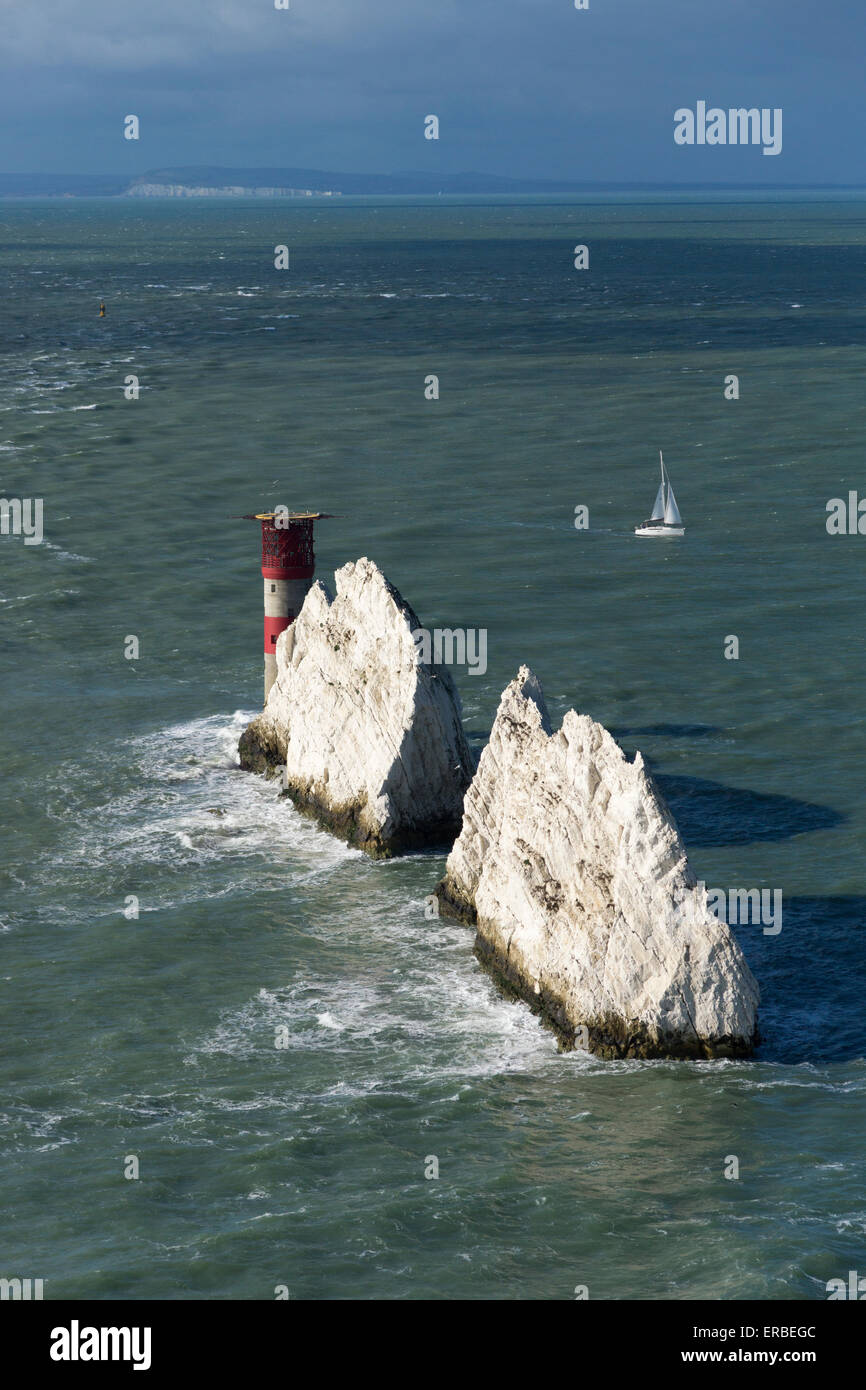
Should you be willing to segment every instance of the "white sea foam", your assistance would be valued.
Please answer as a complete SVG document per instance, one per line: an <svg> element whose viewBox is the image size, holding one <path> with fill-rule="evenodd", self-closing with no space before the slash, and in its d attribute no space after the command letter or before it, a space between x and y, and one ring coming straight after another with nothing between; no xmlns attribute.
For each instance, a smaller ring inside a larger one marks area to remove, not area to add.
<svg viewBox="0 0 866 1390"><path fill-rule="evenodd" d="M57 775L65 791L59 817L69 829L53 853L55 864L87 863L121 872L150 864L203 870L228 859L234 861L233 891L286 887L327 875L353 858L366 861L366 857L324 832L279 796L277 783L239 771L238 739L253 713L239 710L231 716L219 715L175 725L102 750L108 769L116 768L119 756L128 767L130 784L106 796L104 801L69 818L69 798L76 784L76 768L59 767ZM180 895L169 878L158 906L167 907L221 896L207 873L184 879ZM89 798L92 779L82 768L83 792Z"/></svg>
<svg viewBox="0 0 866 1390"><path fill-rule="evenodd" d="M58 559L69 561L88 563L93 563L92 557L89 557L64 550L61 546L44 539L43 544L45 548L56 553Z"/></svg>
<svg viewBox="0 0 866 1390"><path fill-rule="evenodd" d="M317 1016L317 1021L319 1025L337 1031L343 1031L343 1025L336 1020L331 1014L326 1012Z"/></svg>
<svg viewBox="0 0 866 1390"><path fill-rule="evenodd" d="M309 970L291 984L263 986L243 1007L225 1012L211 1032L193 1043L186 1062L193 1066L211 1055L241 1058L318 1053L324 1062L330 1055L342 1079L325 1083L322 1095L339 1100L444 1078L467 1082L503 1073L597 1069L603 1064L583 1053L559 1054L552 1034L542 1029L529 1011L504 999L473 960L471 931L455 923L423 923L423 904L386 891L382 902L365 893L363 910L346 903L325 933L333 946L335 930L372 949L379 942L381 953L365 973L358 964L357 951L345 953L354 963L344 975ZM284 1051L274 1048L278 1029L287 1031ZM380 960L390 955L392 967L383 973Z"/></svg>

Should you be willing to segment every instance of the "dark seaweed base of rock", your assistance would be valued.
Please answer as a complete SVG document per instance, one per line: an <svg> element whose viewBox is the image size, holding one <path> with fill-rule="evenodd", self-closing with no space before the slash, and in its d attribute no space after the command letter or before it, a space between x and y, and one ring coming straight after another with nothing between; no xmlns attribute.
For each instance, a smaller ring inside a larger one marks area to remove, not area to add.
<svg viewBox="0 0 866 1390"><path fill-rule="evenodd" d="M739 1038L722 1038L710 1041L701 1038L657 1034L638 1021L609 1016L585 1020L581 1026L570 1022L563 1000L543 988L538 994L531 983L479 931L474 946L476 957L505 995L524 1001L543 1023L556 1033L562 1051L569 1051L579 1047L607 1060L631 1058L654 1059L691 1059L742 1058L751 1056L760 1039L757 1028L748 1044ZM579 1026L585 1027L588 1038L586 1049L577 1035Z"/></svg>
<svg viewBox="0 0 866 1390"><path fill-rule="evenodd" d="M749 1044L738 1038L722 1038L709 1042L696 1037L666 1036L650 1032L642 1023L613 1016L584 1020L587 1041L577 1035L579 1026L570 1021L564 1001L543 987L539 992L482 932L477 931L474 947L476 957L506 997L525 1002L545 1026L555 1033L562 1051L574 1050L579 1047L607 1060L630 1058L706 1059L748 1057L761 1040L757 1028ZM441 914L458 920L469 926L478 926L475 906L446 878L439 883L434 891Z"/></svg>
<svg viewBox="0 0 866 1390"><path fill-rule="evenodd" d="M324 805L306 790L289 785L283 789L283 793L301 813L316 821L320 826L355 848L361 849L374 858L388 858L422 849L449 848L461 828L459 822L427 824L405 828L389 839L373 833L362 823L363 805L336 808Z"/></svg>
<svg viewBox="0 0 866 1390"><path fill-rule="evenodd" d="M476 926L477 918L474 905L460 894L448 879L443 879L437 884L433 894L437 901L441 915L456 919L469 926Z"/></svg>
<svg viewBox="0 0 866 1390"><path fill-rule="evenodd" d="M305 788L283 785L282 795L289 799L298 811L316 821L320 826L355 848L361 849L372 857L382 859L423 849L449 849L460 830L460 820L404 828L398 835L387 838L372 833L362 822L363 805L354 805L339 809L323 804ZM283 778L285 761L279 750L260 741L251 726L242 734L239 744L240 764L242 769L264 775L270 779Z"/></svg>
<svg viewBox="0 0 866 1390"><path fill-rule="evenodd" d="M278 749L268 744L263 744L259 739L252 724L245 729L240 738L238 746L241 769L271 777L281 776L285 760Z"/></svg>

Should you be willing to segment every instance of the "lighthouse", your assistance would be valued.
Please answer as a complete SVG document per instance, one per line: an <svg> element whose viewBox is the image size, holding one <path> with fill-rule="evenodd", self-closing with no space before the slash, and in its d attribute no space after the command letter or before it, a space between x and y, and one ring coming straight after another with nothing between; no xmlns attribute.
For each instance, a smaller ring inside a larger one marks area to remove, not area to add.
<svg viewBox="0 0 866 1390"><path fill-rule="evenodd" d="M275 650L278 636L293 623L311 586L315 570L314 541L313 529L315 523L331 514L312 512L292 512L286 507L278 507L272 512L250 515L243 518L260 521L262 536L262 572L264 587L264 697L266 702L277 673Z"/></svg>

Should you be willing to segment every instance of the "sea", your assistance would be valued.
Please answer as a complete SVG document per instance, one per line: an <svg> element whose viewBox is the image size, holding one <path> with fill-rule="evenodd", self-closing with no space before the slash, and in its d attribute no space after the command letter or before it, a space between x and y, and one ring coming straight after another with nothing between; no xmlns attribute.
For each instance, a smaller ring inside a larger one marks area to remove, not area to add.
<svg viewBox="0 0 866 1390"><path fill-rule="evenodd" d="M866 1269L866 722L866 536L829 533L827 503L866 488L866 194L662 191L580 197L254 200L7 200L0 204L0 496L42 502L44 540L0 535L0 991L0 1277L43 1279L45 1299L638 1300L825 1300L828 1280ZM476 962L470 929L431 914L426 899L444 870L445 849L374 863L299 816L268 782L238 769L237 738L262 703L262 601L258 525L243 517L277 504L332 513L316 527L318 577L364 555L376 561L428 626L487 632L487 669L454 668L471 743L483 748L503 689L524 662L540 677L555 724L570 707L604 722L630 754L640 748L677 819L695 872L711 889L782 892L781 931L750 919L731 926L761 987L761 1045L751 1061L605 1061L558 1045L523 1004L504 999ZM682 540L635 538L655 498L661 447L685 523Z"/></svg>

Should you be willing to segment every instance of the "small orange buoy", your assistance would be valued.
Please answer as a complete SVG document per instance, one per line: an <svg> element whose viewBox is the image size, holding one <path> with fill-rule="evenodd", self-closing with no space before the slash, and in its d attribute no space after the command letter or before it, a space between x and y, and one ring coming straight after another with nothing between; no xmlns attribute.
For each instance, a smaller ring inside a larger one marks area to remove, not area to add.
<svg viewBox="0 0 866 1390"><path fill-rule="evenodd" d="M99 317L105 317L106 313L106 310L104 302L100 302Z"/></svg>

